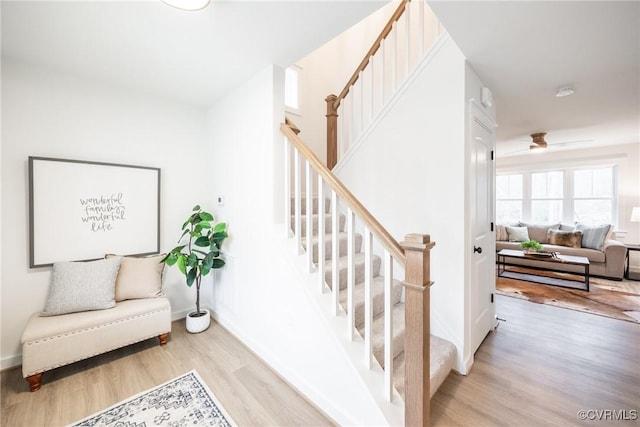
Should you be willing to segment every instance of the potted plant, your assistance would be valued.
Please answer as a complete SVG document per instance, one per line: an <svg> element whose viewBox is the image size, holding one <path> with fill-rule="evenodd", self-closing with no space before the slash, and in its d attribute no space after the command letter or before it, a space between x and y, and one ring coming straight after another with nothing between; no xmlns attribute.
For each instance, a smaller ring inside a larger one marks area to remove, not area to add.
<svg viewBox="0 0 640 427"><path fill-rule="evenodd" d="M208 275L212 270L223 267L225 262L221 255L221 247L223 242L228 236L225 223L214 224L215 219L212 214L201 209L198 204L193 208L192 213L182 225L182 234L178 241L179 245L173 248L161 262L165 262L169 266L177 265L179 269L186 279L186 283L190 288L195 282L196 288L196 311L188 314L186 322L188 331L192 333L202 332L208 328L210 323L210 315L208 310L200 308L200 289L203 277ZM182 242L185 238L189 238L186 242Z"/></svg>
<svg viewBox="0 0 640 427"><path fill-rule="evenodd" d="M520 246L527 252L542 252L544 248L543 247L540 243L535 240L528 240L520 243Z"/></svg>

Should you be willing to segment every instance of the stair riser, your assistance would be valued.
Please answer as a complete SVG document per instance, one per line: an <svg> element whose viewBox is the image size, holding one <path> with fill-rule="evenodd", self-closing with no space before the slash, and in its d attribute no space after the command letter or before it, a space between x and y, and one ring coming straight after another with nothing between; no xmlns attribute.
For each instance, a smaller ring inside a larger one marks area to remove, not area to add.
<svg viewBox="0 0 640 427"><path fill-rule="evenodd" d="M325 249L325 260L329 260L332 259L332 242L330 236L326 236L324 245ZM347 252L348 246L348 241L346 236L341 236L339 239L339 256L345 256ZM360 253L362 246L362 235L358 234L354 234L354 249L355 253ZM318 259L318 243L313 244L313 249L312 258L314 263L317 263Z"/></svg>
<svg viewBox="0 0 640 427"><path fill-rule="evenodd" d="M355 317L355 324L357 328L362 328L364 324L365 311L364 302L365 301L362 300L356 301L354 309ZM384 292L374 294L372 308L374 317L384 312ZM392 289L392 306L400 301L402 293L402 286L394 286Z"/></svg>
<svg viewBox="0 0 640 427"><path fill-rule="evenodd" d="M330 214L326 214L328 215L324 215L324 219L325 233L331 233L333 229L332 224L332 218ZM306 217L301 217L301 236L306 237L306 230L307 226L306 221ZM344 230L346 217L343 215L339 215L338 220L339 227L338 230L340 231ZM318 235L318 218L314 217L312 221L313 226L312 231L313 235ZM293 216L291 219L291 229L294 230L295 224L295 219Z"/></svg>
<svg viewBox="0 0 640 427"><path fill-rule="evenodd" d="M318 198L314 197L312 200L312 213L317 215L318 211ZM301 212L304 216L306 213L306 198L301 196ZM329 213L331 205L331 198L325 199L324 208L325 213ZM291 198L291 210L290 214L293 215L295 214L295 198Z"/></svg>
<svg viewBox="0 0 640 427"><path fill-rule="evenodd" d="M354 269L355 279L355 283L360 283L364 281L365 271L365 267L364 262L355 263ZM345 289L347 285L347 268L341 268L338 273L338 277L339 289ZM379 275L381 264L381 258L377 256L372 256L372 276L374 277ZM327 261L326 266L330 267L326 269L325 276L325 281L330 288L332 288L332 278L331 263Z"/></svg>
<svg viewBox="0 0 640 427"><path fill-rule="evenodd" d="M393 337L392 341L393 345L393 358L394 358L404 351L404 329L399 333ZM373 351L374 357L384 369L384 346L380 347L376 347Z"/></svg>

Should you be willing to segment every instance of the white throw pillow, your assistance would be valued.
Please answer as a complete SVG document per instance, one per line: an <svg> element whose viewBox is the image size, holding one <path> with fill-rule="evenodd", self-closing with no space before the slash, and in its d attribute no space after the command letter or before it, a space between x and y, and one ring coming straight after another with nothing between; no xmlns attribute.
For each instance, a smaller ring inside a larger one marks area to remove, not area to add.
<svg viewBox="0 0 640 427"><path fill-rule="evenodd" d="M514 242L520 242L529 240L528 230L527 227L520 227L506 226L508 237L509 237L509 241Z"/></svg>
<svg viewBox="0 0 640 427"><path fill-rule="evenodd" d="M76 312L111 308L115 306L115 283L120 265L121 258L108 259L89 262L58 262L53 265L50 288L44 311L40 316L51 316Z"/></svg>
<svg viewBox="0 0 640 427"><path fill-rule="evenodd" d="M164 254L142 257L122 257L120 268L117 277L115 287L115 302L131 299L152 298L162 295L161 289L162 285L162 276L165 264L160 261L164 258ZM117 255L106 254L106 258L109 259Z"/></svg>

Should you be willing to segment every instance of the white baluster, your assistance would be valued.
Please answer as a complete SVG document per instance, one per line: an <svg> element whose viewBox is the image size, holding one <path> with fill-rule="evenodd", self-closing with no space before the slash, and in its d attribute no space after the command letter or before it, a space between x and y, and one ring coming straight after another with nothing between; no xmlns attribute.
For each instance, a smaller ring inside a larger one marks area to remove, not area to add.
<svg viewBox="0 0 640 427"><path fill-rule="evenodd" d="M393 393L393 319L392 293L393 271L393 260L389 253L385 248L384 253L384 318L385 322L384 327L384 393L388 401L392 401Z"/></svg>
<svg viewBox="0 0 640 427"><path fill-rule="evenodd" d="M406 49L405 68L404 79L406 79L409 75L411 60L410 62L411 56L411 35L410 31L411 27L410 21L411 9L411 2L406 4L405 9L404 18L406 25L405 32L406 30Z"/></svg>
<svg viewBox="0 0 640 427"><path fill-rule="evenodd" d="M391 96L395 91L397 87L397 67L398 63L397 28L397 22L393 22L392 29L389 35L390 39L391 49L392 47L391 70L390 77L391 79Z"/></svg>
<svg viewBox="0 0 640 427"><path fill-rule="evenodd" d="M365 75L363 71L360 71L359 76L359 80L358 78L360 89L360 122L359 126L358 137L361 135L365 127L365 83L364 79Z"/></svg>
<svg viewBox="0 0 640 427"><path fill-rule="evenodd" d="M332 218L332 254L331 252L332 260L332 297L333 303L332 303L334 315L338 315L339 309L339 277L338 260L339 256L338 237L338 209L337 196L336 192L332 190L331 202Z"/></svg>
<svg viewBox="0 0 640 427"><path fill-rule="evenodd" d="M318 253L317 269L319 278L320 292L323 293L325 288L325 225L324 218L325 206L323 178L318 176L318 243L317 255Z"/></svg>
<svg viewBox="0 0 640 427"><path fill-rule="evenodd" d="M424 0L419 0L418 3L418 49L419 61L425 53L425 7Z"/></svg>
<svg viewBox="0 0 640 427"><path fill-rule="evenodd" d="M294 187L295 197L294 201L295 205L294 226L294 232L296 240L296 245L298 254L302 254L301 226L301 195L300 158L300 154L297 149L294 149Z"/></svg>
<svg viewBox="0 0 640 427"><path fill-rule="evenodd" d="M370 95L369 102L369 107L368 124L370 124L374 117L374 108L375 96L374 98L375 89L374 84L375 86L375 67L377 63L377 60L375 56L370 57L369 70L370 82L368 91Z"/></svg>
<svg viewBox="0 0 640 427"><path fill-rule="evenodd" d="M372 237L368 227L365 226L364 231L364 246L365 268L364 287L365 285L365 297L364 304L365 308L364 333L365 366L369 369L371 368L372 360L372 325L373 321L372 310L372 294L371 290L372 278Z"/></svg>
<svg viewBox="0 0 640 427"><path fill-rule="evenodd" d="M386 100L385 80L386 76L385 70L386 64L386 38L381 41L380 49L381 53L381 64L380 77L381 87L380 106L380 110L384 107Z"/></svg>
<svg viewBox="0 0 640 427"><path fill-rule="evenodd" d="M290 157L291 145L288 139L285 137L284 144L284 189L285 201L284 221L286 236L287 240L290 237L291 233L291 164Z"/></svg>
<svg viewBox="0 0 640 427"><path fill-rule="evenodd" d="M354 262L355 246L355 216L350 207L347 210L347 262L347 315L348 339L353 342L355 329L355 311L354 298L355 276L355 266Z"/></svg>
<svg viewBox="0 0 640 427"><path fill-rule="evenodd" d="M312 204L313 200L312 195L312 184L313 180L311 164L305 160L306 190L305 188L306 196L306 227L307 231L306 235L307 267L309 272L313 272L313 258L312 254L313 250L312 244L313 240L313 208Z"/></svg>

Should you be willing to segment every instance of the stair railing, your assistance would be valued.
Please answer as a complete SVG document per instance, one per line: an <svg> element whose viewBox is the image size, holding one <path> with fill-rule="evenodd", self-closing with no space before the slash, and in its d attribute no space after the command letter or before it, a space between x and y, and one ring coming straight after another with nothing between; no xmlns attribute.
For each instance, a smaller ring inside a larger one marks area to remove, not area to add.
<svg viewBox="0 0 640 427"><path fill-rule="evenodd" d="M314 180L316 181L318 222L317 241L317 267L320 293L324 292L327 286L325 279L325 235L323 215L325 211L325 184L330 189L332 230L331 241L332 253L331 302L333 314L339 316L338 217L338 201L346 206L347 252L347 333L350 340L355 338L355 307L354 298L355 276L354 272L355 222L356 218L364 224L365 292L364 350L366 367L371 370L373 357L372 338L372 263L374 238L383 247L384 281L384 387L383 394L388 401L393 400L393 339L392 290L394 261L404 267L405 279L402 283L405 289L405 370L404 377L405 399L405 424L413 426L429 424L430 380L430 346L429 315L430 269L430 249L435 245L426 234L408 234L402 243L398 243L391 235L328 168L317 157L298 136L299 130L289 120L281 126L281 131L285 136L284 166L285 226L287 238L293 234L300 255L306 247L306 261L309 271L313 271L313 206ZM303 184L305 189L306 232L304 243L302 239L302 192ZM294 220L291 228L292 199Z"/></svg>
<svg viewBox="0 0 640 427"><path fill-rule="evenodd" d="M325 100L327 104L327 166L331 169L335 166L340 156L344 155L356 140L379 113L391 97L430 49L443 29L436 17L424 0L402 0L397 8L338 96L331 94Z"/></svg>

